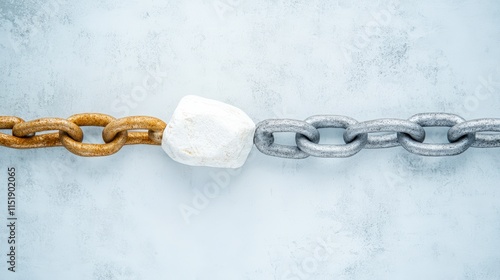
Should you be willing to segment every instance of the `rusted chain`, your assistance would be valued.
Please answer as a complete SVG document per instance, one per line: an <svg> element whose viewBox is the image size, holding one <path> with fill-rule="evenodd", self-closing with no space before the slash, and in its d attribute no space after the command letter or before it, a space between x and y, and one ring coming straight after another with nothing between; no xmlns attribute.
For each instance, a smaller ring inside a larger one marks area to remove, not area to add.
<svg viewBox="0 0 500 280"><path fill-rule="evenodd" d="M61 146L62 145L59 139L59 133L49 133L35 136L34 132L23 137L19 137L2 133L0 133L0 145L3 146L20 149L36 148L49 147ZM15 126L25 122L23 119L16 117L8 116L0 117L0 129L13 129Z"/></svg>
<svg viewBox="0 0 500 280"><path fill-rule="evenodd" d="M107 143L113 140L120 131L129 131L127 144L146 144L157 145L161 144L162 135L166 124L162 121L156 118L145 116L133 116L129 117L125 117L112 122L103 129L103 140ZM149 130L146 132L132 132L128 130L135 130L138 129L144 129Z"/></svg>
<svg viewBox="0 0 500 280"><path fill-rule="evenodd" d="M62 144L71 152L80 156L105 156L113 154L120 150L127 141L127 131L120 132L115 139L109 143L103 144L89 144L76 141L69 136L67 132L61 130L59 133ZM80 126L100 126L104 127L116 118L103 114L90 113L92 114L79 114L71 116L68 120Z"/></svg>
<svg viewBox="0 0 500 280"><path fill-rule="evenodd" d="M71 152L77 155L90 157L111 155L117 152L125 145L139 144L160 145L162 139L163 131L166 127L166 123L159 119L153 117L141 116L134 116L117 119L108 115L96 113L85 113L71 116L67 119L57 118L43 118L30 121L25 121L20 118L12 116L0 116L0 129L11 130L12 134L0 133L0 146L19 149L39 148L63 146ZM105 144L83 143L84 133L80 126L99 126L104 127L102 135Z"/></svg>

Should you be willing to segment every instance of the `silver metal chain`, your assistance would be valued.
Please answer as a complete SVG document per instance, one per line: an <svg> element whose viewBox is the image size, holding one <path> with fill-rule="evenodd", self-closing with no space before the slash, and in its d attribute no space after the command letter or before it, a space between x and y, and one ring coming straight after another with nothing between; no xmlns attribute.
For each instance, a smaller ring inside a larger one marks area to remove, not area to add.
<svg viewBox="0 0 500 280"><path fill-rule="evenodd" d="M265 120L257 124L254 138L254 142L258 150L265 154L278 157L300 159L310 156L329 158L340 158L353 156L364 148L371 149L387 148L401 146L412 153L424 156L449 156L461 154L470 147L485 148L500 147L500 134L484 132L500 132L500 119L492 118L477 119L468 121L457 115L445 113L422 113L413 116L407 120L399 119L381 119L359 122L349 117L336 115L320 115L309 117L303 121L287 119L273 119ZM343 136L345 144L320 144L320 128L341 128L345 129ZM449 127L446 143L435 144L423 143L426 135L424 127ZM294 146L274 143L274 133L289 132L296 134Z"/></svg>

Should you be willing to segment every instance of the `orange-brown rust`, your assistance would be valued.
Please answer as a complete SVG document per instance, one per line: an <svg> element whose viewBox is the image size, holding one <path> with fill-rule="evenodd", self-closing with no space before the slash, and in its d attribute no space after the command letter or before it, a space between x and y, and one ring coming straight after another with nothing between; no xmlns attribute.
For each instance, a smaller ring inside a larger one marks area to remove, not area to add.
<svg viewBox="0 0 500 280"><path fill-rule="evenodd" d="M76 141L82 142L83 138L83 132L80 127L76 124L65 119L59 118L42 118L34 120L31 121L18 123L13 126L12 130L13 136L20 137L27 137L37 132L55 130L64 131L72 137Z"/></svg>
<svg viewBox="0 0 500 280"><path fill-rule="evenodd" d="M62 146L59 137L59 133L51 133L33 136L31 137L21 138L2 133L0 133L0 146L4 146L12 148L21 149L40 148L51 147Z"/></svg>
<svg viewBox="0 0 500 280"><path fill-rule="evenodd" d="M60 139L63 145L71 152L77 155L90 157L99 156L105 156L113 154L120 150L126 142L128 135L127 131L120 132L114 140L105 144L91 144L78 142L70 138L68 134L64 131L60 131ZM88 113L86 114L76 114L67 119L79 126L100 126L104 127L116 119L106 114L92 113Z"/></svg>
<svg viewBox="0 0 500 280"><path fill-rule="evenodd" d="M14 125L20 123L24 122L24 120L18 117L10 116L0 116L0 129L12 129Z"/></svg>
<svg viewBox="0 0 500 280"><path fill-rule="evenodd" d="M59 133L50 133L34 136L36 133L28 131L27 136L20 137L3 133L0 133L0 146L4 146L19 149L37 148L50 147L60 146L62 145L59 139ZM11 116L0 116L0 129L12 129L17 126L26 122L22 119L17 117Z"/></svg>
<svg viewBox="0 0 500 280"><path fill-rule="evenodd" d="M117 134L122 131L134 130L139 129L147 129L147 132L134 132L133 134L129 131L129 141L127 141L127 144L146 144L145 142L146 138L150 140L148 144L161 144L161 140L163 132L166 126L165 122L156 118L145 116L133 116L129 117L125 117L114 121L107 125L103 130L103 140L107 143L114 139Z"/></svg>
<svg viewBox="0 0 500 280"><path fill-rule="evenodd" d="M113 154L120 150L124 145L139 144L160 145L162 137L163 131L166 127L166 123L156 118L144 116L135 116L116 119L108 115L96 113L86 113L74 115L67 119L55 118L44 118L26 122L20 118L12 116L0 116L0 129L12 129L12 135L4 133L0 133L0 146L21 149L63 146L71 152L81 156L104 156ZM106 144L96 144L82 143L84 135L80 126L99 126L104 127L103 132L103 139ZM58 130L59 132L36 135L36 133L48 131ZM141 132L132 130L147 130Z"/></svg>

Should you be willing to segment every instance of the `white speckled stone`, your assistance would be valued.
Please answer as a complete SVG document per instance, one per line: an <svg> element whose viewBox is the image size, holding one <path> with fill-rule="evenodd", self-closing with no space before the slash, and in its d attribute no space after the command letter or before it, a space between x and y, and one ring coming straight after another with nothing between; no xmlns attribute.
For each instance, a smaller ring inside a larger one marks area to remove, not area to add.
<svg viewBox="0 0 500 280"><path fill-rule="evenodd" d="M164 131L162 145L163 150L174 160L181 163L194 166L205 166L225 168L239 168L244 164L252 148L255 124L243 111L233 106L221 102L192 95L187 95L180 101Z"/></svg>

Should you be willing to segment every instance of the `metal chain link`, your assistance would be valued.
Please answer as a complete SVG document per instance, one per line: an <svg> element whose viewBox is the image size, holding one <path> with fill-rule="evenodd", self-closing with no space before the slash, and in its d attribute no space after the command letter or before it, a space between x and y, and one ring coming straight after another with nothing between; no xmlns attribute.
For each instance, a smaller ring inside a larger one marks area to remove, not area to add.
<svg viewBox="0 0 500 280"><path fill-rule="evenodd" d="M470 147L483 148L500 147L500 133L493 134L483 132L500 132L500 119L489 118L467 121L457 115L444 113L421 113L413 116L407 120L399 119L382 119L360 122L346 116L326 115L312 116L303 121L284 119L265 120L257 124L254 138L254 142L258 150L268 155L286 158L305 158L309 156L322 157L348 157L354 155L364 148L371 149L401 146L411 153L426 156L449 156L461 154ZM319 144L320 135L319 128L345 128L343 136L345 144L339 145L333 145ZM436 144L423 143L425 139L425 132L424 127L449 127L447 137L448 143ZM287 132L296 133L296 146L287 146L274 143L274 135L278 132ZM375 134L380 132L385 132L385 134Z"/></svg>
<svg viewBox="0 0 500 280"><path fill-rule="evenodd" d="M410 137L403 133L398 133L397 135L399 143L407 150L412 153L425 156L448 156L461 154L469 148L475 142L475 133L470 133L463 135L464 137L457 139L455 141L443 144L428 144L416 141ZM452 127L457 124L465 122L465 119L453 114L437 113L425 113L416 115L410 118L409 121L414 122L424 127Z"/></svg>
<svg viewBox="0 0 500 280"><path fill-rule="evenodd" d="M70 116L68 119L56 118L43 118L30 121L25 121L20 118L12 116L0 116L0 129L12 130L12 134L0 133L0 146L22 149L63 146L71 152L77 155L90 157L111 155L117 152L125 145L141 144L156 145L161 145L162 135L167 123L159 119L153 117L141 116L134 116L117 119L108 115L96 113L87 113ZM85 135L80 126L99 126L104 127L102 134L104 144L98 144L82 143ZM53 132L36 135L40 132L57 131L59 132ZM136 130L147 130L145 131L134 131Z"/></svg>
<svg viewBox="0 0 500 280"><path fill-rule="evenodd" d="M301 121L285 119L278 120L274 120L266 120L260 123L255 133L254 142L257 148L267 154L272 156L289 158L300 159L308 157L310 155L301 150L296 146L283 145L274 143L274 138L273 133L278 132L294 132L304 136L313 143L318 143L320 135L317 129L309 123Z"/></svg>
<svg viewBox="0 0 500 280"><path fill-rule="evenodd" d="M302 134L296 134L296 141L298 148L309 155L317 157L348 157L360 152L367 143L368 139L366 134L356 136L349 144L343 145L337 145L333 144L329 145L323 145L312 142ZM345 128L357 124L358 122L351 118L343 116L325 115L319 115L308 118L304 121L316 128Z"/></svg>

